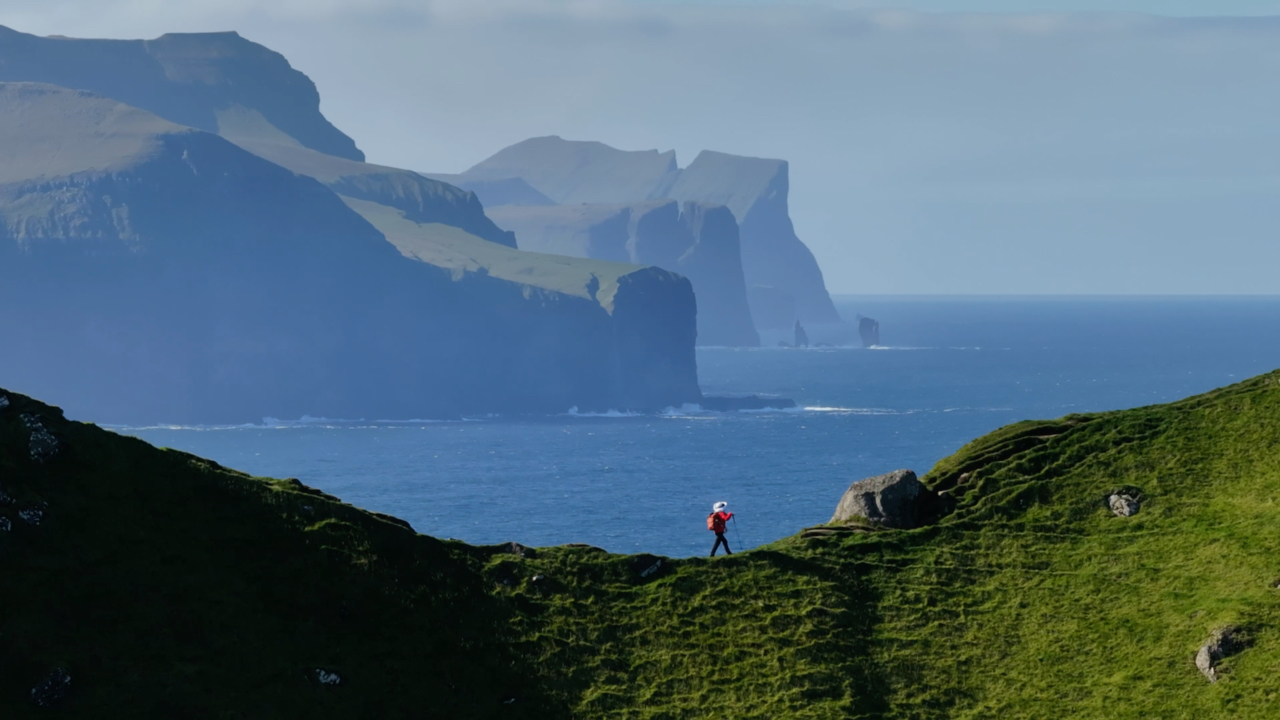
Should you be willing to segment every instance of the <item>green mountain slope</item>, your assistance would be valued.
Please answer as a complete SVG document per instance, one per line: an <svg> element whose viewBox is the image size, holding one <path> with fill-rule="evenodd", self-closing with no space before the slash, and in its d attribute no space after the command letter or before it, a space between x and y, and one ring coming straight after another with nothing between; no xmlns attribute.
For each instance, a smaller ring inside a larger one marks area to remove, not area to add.
<svg viewBox="0 0 1280 720"><path fill-rule="evenodd" d="M810 530L752 552L711 560L612 555L589 548L480 548L418 536L392 519L360 511L292 482L252 478L199 459L61 419L58 411L9 393L0 411L0 486L11 501L0 506L0 568L0 717L101 716L328 717L1169 718L1270 717L1280 692L1280 503L1280 372L1174 404L1010 426L971 443L933 469L924 482L957 496L955 511L933 526L907 532L850 527ZM1221 662L1221 680L1210 684L1192 660L1212 631L1230 624L1242 628L1249 646ZM47 712L32 703L32 688L64 668L71 683ZM1115 517L1104 499L1122 487L1143 501L1137 516ZM326 686L318 669L341 679Z"/></svg>

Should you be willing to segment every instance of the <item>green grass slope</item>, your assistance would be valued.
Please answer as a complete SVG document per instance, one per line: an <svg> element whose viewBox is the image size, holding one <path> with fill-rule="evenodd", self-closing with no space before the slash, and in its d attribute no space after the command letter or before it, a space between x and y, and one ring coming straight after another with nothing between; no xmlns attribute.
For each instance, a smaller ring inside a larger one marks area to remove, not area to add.
<svg viewBox="0 0 1280 720"><path fill-rule="evenodd" d="M56 411L14 394L0 414L0 488L15 501L0 508L13 527L0 537L0 717L200 716L204 717L1031 718L1271 718L1280 700L1280 476L1280 373L1169 405L1014 425L977 440L940 463L923 479L956 497L956 510L931 528L877 532L853 527L804 532L752 552L717 559L613 555L587 547L540 548L520 554L421 537L391 519L363 512L293 482L251 478L199 459L63 420ZM1242 626L1251 644L1223 662L1222 680L1211 685L1195 669L1192 656L1214 628ZM47 710L31 703L30 689L59 666L73 677L68 696ZM1142 495L1142 512L1120 519L1103 506L1107 495L1122 487ZM43 448L22 415L39 417L63 448L44 463L30 457ZM23 522L18 511L45 508L39 526ZM340 685L319 684L315 669L339 673Z"/></svg>

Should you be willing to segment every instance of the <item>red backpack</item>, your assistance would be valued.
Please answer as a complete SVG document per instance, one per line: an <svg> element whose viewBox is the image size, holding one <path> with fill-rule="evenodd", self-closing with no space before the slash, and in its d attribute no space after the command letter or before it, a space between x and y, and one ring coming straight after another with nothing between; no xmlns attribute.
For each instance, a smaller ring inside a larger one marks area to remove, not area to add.
<svg viewBox="0 0 1280 720"><path fill-rule="evenodd" d="M719 513L714 512L707 517L707 530L715 532L723 532L725 528L724 520Z"/></svg>

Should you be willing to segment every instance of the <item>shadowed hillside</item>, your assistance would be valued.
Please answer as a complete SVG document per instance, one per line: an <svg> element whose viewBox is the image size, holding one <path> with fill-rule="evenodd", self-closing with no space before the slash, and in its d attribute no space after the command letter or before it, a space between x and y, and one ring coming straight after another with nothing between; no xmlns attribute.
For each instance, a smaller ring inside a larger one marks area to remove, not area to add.
<svg viewBox="0 0 1280 720"><path fill-rule="evenodd" d="M611 555L592 548L473 547L417 535L395 519L357 510L295 481L253 478L200 459L64 420L57 409L0 391L0 649L0 713L7 717L101 717L104 707L125 716L699 718L714 715L751 718L1269 717L1280 685L1280 559L1280 374L1274 373L1171 405L1013 425L971 443L933 469L924 482L956 497L954 512L917 530L888 530L866 522L813 529L750 552L710 560ZM1224 629L1235 641L1213 659L1214 683L1195 664L1199 648ZM1133 498L1137 513L1121 518L1107 506L1117 492ZM810 499L834 507L837 498Z"/></svg>

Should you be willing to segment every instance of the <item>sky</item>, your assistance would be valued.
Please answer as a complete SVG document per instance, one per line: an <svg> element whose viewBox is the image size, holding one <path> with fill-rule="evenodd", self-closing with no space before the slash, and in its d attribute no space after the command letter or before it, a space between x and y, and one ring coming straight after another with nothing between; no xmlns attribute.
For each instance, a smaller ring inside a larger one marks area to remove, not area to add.
<svg viewBox="0 0 1280 720"><path fill-rule="evenodd" d="M167 32L232 30L281 52L320 87L323 112L376 162L428 172L457 172L526 137L552 134L633 149L675 149L683 166L703 148L790 161L792 214L799 234L816 254L832 292L980 294L1278 294L1280 202L1280 0L1014 2L1010 0L842 2L623 0L233 0L0 0L0 23L28 33L145 39Z"/></svg>

